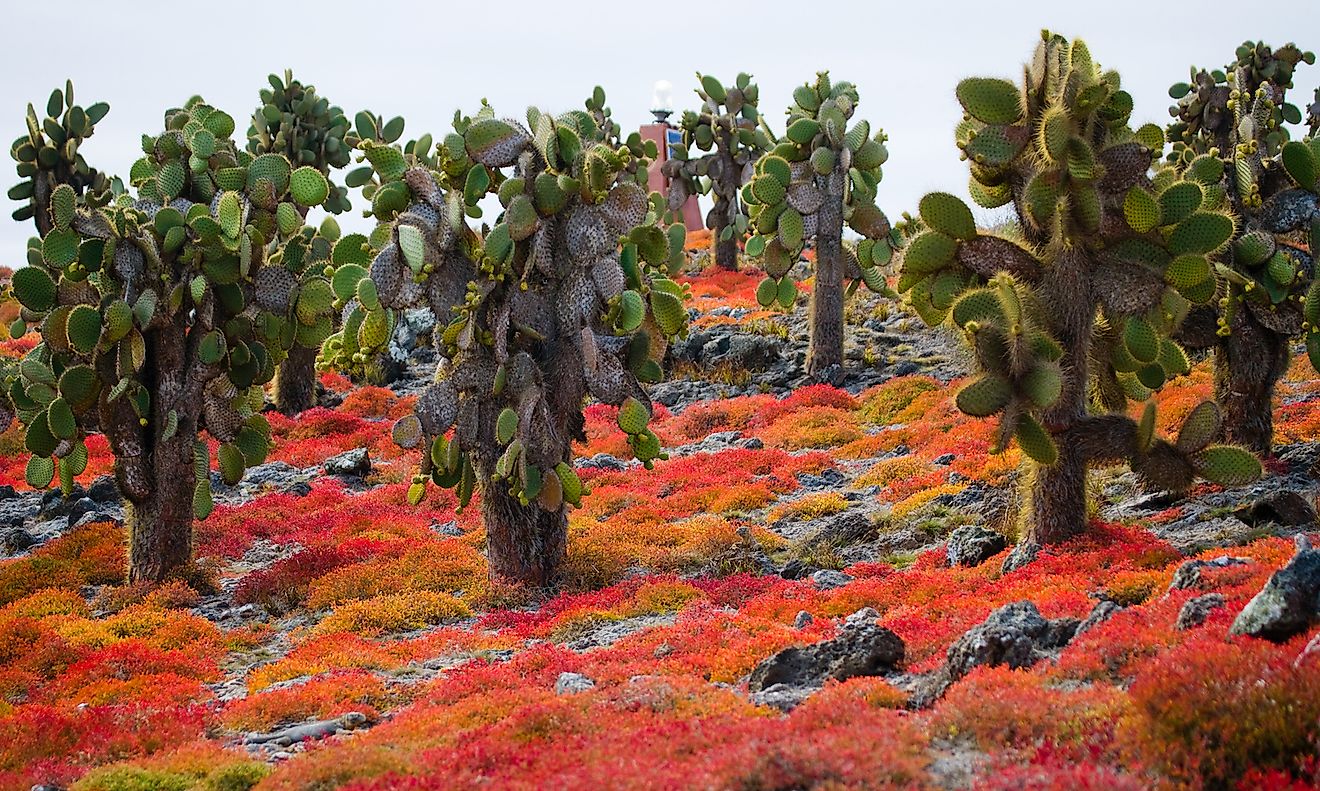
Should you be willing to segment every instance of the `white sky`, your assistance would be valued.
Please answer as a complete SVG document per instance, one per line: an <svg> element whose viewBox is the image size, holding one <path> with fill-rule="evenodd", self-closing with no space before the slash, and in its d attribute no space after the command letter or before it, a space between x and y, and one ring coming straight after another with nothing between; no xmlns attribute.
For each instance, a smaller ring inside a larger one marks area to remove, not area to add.
<svg viewBox="0 0 1320 791"><path fill-rule="evenodd" d="M95 167L124 176L138 154L140 134L160 131L163 111L197 93L236 117L240 137L268 74L289 68L351 116L360 109L407 117L406 140L428 131L442 137L456 108L471 113L486 96L500 114L522 118L529 103L555 111L578 107L597 83L605 88L616 120L627 129L646 122L654 81L671 80L677 109L696 105L694 71L710 72L728 83L740 71L750 72L761 87L760 107L778 130L792 89L823 69L860 87L859 115L890 134L890 154L878 203L895 219L932 188L964 193L968 174L951 140L960 113L952 89L964 75L1018 77L1043 27L1086 40L1102 66L1118 68L1135 100L1134 123L1167 123L1167 85L1187 78L1188 66L1222 67L1245 38L1278 45L1309 34L1299 45L1320 51L1320 3L1304 0L1277 14L1254 14L1221 0L1202 0L1196 6L1151 0L971 2L812 2L589 3L579 0L428 3L322 1L314 3L232 1L221 4L65 0L55 12L41 3L5 3L5 31L0 38L10 70L0 86L0 132L6 145L24 131L23 112L30 100L42 114L50 90L73 78L78 104L109 101L111 110L83 151ZM16 204L6 199L0 223L0 263L19 266L32 225L8 218ZM1302 107L1320 80L1320 64L1300 69L1292 99ZM17 180L7 156L3 188ZM358 209L342 226L363 228Z"/></svg>

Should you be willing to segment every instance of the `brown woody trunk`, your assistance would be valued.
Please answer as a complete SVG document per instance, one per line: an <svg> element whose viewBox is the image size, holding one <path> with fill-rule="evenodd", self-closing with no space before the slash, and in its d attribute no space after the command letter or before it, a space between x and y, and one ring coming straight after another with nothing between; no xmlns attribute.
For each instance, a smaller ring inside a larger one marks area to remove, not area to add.
<svg viewBox="0 0 1320 791"><path fill-rule="evenodd" d="M147 478L146 486L136 486L125 492L129 504L127 521L130 532L129 581L162 581L190 563L192 555L193 492L194 484L193 446L197 429L197 406L189 395L186 332L179 323L168 323L147 333L149 372L144 383L152 393L151 419L142 435L146 442L145 458L137 461L133 473ZM171 410L176 412L178 424L174 435L167 439L160 436Z"/></svg>
<svg viewBox="0 0 1320 791"><path fill-rule="evenodd" d="M151 463L154 483L151 495L139 502L130 502L127 511L127 523L131 534L129 580L157 582L165 579L191 562L193 512L192 499L194 484L193 455L190 434L185 437L181 431L174 438L156 445Z"/></svg>
<svg viewBox="0 0 1320 791"><path fill-rule="evenodd" d="M1086 418L1087 383L1089 372L1089 348L1096 304L1090 299L1090 259L1079 249L1075 248L1060 255L1053 274L1046 281L1042 304L1050 307L1049 321L1052 333L1065 351L1061 363L1064 372L1062 392L1057 402L1042 415L1044 425L1054 437L1059 452L1057 461L1048 467L1028 460L1029 473L1023 484L1022 539L1042 546L1062 542L1084 531L1087 517L1086 482L1088 458L1078 442L1069 440L1067 434Z"/></svg>
<svg viewBox="0 0 1320 791"><path fill-rule="evenodd" d="M729 226L726 210L722 208L724 202L719 202L716 207L715 227L713 231L712 244L714 248L715 264L722 270L733 271L737 270L738 250L738 243L732 234L728 240L722 240L723 230Z"/></svg>
<svg viewBox="0 0 1320 791"><path fill-rule="evenodd" d="M1256 321L1240 312L1230 334L1215 347L1215 389L1223 420L1224 441L1241 445L1259 455L1269 455L1273 444L1272 398L1275 385L1286 371L1290 360L1288 339L1261 326Z"/></svg>
<svg viewBox="0 0 1320 791"><path fill-rule="evenodd" d="M833 366L843 367L844 289L843 283L844 263L842 253L842 192L837 195L827 188L825 202L820 210L817 229L815 275L810 308L810 336L807 369L809 375L816 376ZM843 174L832 174L831 180Z"/></svg>
<svg viewBox="0 0 1320 791"><path fill-rule="evenodd" d="M521 584L533 589L548 590L558 586L561 569L566 558L567 536L567 518L563 509L548 513L535 503L525 506L507 494L499 481L484 487L482 494L482 513L487 535L487 555L490 573L494 579Z"/></svg>
<svg viewBox="0 0 1320 791"><path fill-rule="evenodd" d="M295 345L289 352L287 358L279 365L275 380L275 406L284 415L293 416L312 408L316 405L316 374L315 365L317 350Z"/></svg>

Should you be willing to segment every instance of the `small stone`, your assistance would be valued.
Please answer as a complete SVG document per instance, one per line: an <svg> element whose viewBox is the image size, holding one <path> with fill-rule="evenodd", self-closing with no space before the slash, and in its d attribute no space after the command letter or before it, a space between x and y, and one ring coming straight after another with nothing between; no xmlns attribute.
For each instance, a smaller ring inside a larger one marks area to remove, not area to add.
<svg viewBox="0 0 1320 791"><path fill-rule="evenodd" d="M0 485L0 501L12 499L18 496L16 489L12 486L8 485Z"/></svg>
<svg viewBox="0 0 1320 791"><path fill-rule="evenodd" d="M37 543L37 539L29 532L21 528L17 528L9 531L5 534L2 543L2 547L6 555L12 555L23 551L31 547Z"/></svg>
<svg viewBox="0 0 1320 791"><path fill-rule="evenodd" d="M946 453L937 457L933 460L933 464L940 466L947 466L953 463L957 458L955 454L951 453Z"/></svg>
<svg viewBox="0 0 1320 791"><path fill-rule="evenodd" d="M310 484L304 481L298 481L291 485L287 491L291 495L299 497L305 497L311 493L311 488Z"/></svg>
<svg viewBox="0 0 1320 791"><path fill-rule="evenodd" d="M845 586L855 578L851 576L839 571L827 569L823 569L812 573L811 578L814 585L821 590L829 590Z"/></svg>
<svg viewBox="0 0 1320 791"><path fill-rule="evenodd" d="M950 566L961 566L972 567L977 566L1007 548L1007 539L1001 534L980 525L967 525L951 532L946 545L946 554Z"/></svg>
<svg viewBox="0 0 1320 791"><path fill-rule="evenodd" d="M829 679L842 680L858 676L875 676L893 669L903 658L906 650L902 640L890 630L871 624L842 629L837 637L810 645L789 647L764 660L753 671L748 680L750 692L759 692L780 684L795 688L819 688Z"/></svg>
<svg viewBox="0 0 1320 791"><path fill-rule="evenodd" d="M1122 606L1111 600L1106 599L1097 603L1089 614L1078 626L1074 638L1092 629L1106 621L1116 613L1122 610Z"/></svg>
<svg viewBox="0 0 1320 791"><path fill-rule="evenodd" d="M844 624L844 628L852 628L874 624L879 619L880 614L875 608L867 606L859 609L845 618Z"/></svg>
<svg viewBox="0 0 1320 791"><path fill-rule="evenodd" d="M1224 606L1226 598L1220 593L1208 593L1188 600L1180 610L1175 623L1175 630L1185 630L1199 626L1205 623L1211 612Z"/></svg>
<svg viewBox="0 0 1320 791"><path fill-rule="evenodd" d="M804 610L798 612L793 623L794 628L800 630L813 623L814 619L812 615Z"/></svg>
<svg viewBox="0 0 1320 791"><path fill-rule="evenodd" d="M1023 567L1034 561L1040 550L1040 545L1027 541L1023 541L1014 547L1001 566L1001 574L1007 574Z"/></svg>
<svg viewBox="0 0 1320 791"><path fill-rule="evenodd" d="M674 652L674 648L668 643L662 643L656 647L653 652L653 657L659 659L668 656Z"/></svg>
<svg viewBox="0 0 1320 791"><path fill-rule="evenodd" d="M1208 568L1223 568L1236 565L1243 565L1250 562L1247 558L1223 555L1208 561L1198 560L1188 560L1181 564L1176 571L1168 589L1169 591L1196 588L1200 583L1202 570Z"/></svg>
<svg viewBox="0 0 1320 791"><path fill-rule="evenodd" d="M336 455L326 459L323 465L323 471L328 475L336 475L348 477L364 477L369 474L372 468L370 457L365 448L357 448Z"/></svg>
<svg viewBox="0 0 1320 791"><path fill-rule="evenodd" d="M451 537L463 536L463 531L458 526L455 520L450 520L443 523L432 523L431 530L440 535Z"/></svg>
<svg viewBox="0 0 1320 791"><path fill-rule="evenodd" d="M587 691L595 687L595 682L586 676L578 673L565 671L560 674L555 684L555 693L559 695L574 694Z"/></svg>

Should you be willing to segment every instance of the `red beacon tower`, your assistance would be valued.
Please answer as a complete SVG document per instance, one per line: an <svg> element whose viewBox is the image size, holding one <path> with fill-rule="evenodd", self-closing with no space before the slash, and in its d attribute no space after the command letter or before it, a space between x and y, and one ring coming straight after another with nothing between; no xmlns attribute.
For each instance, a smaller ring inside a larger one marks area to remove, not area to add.
<svg viewBox="0 0 1320 791"><path fill-rule="evenodd" d="M669 180L661 171L661 167L670 157L671 147L683 146L681 130L668 121L673 112L672 84L667 79L655 82L650 112L655 116L655 122L641 126L639 131L643 140L652 140L657 144L658 156L648 169L649 189L668 196ZM696 196L690 196L681 209L685 226L689 232L700 230L704 227Z"/></svg>

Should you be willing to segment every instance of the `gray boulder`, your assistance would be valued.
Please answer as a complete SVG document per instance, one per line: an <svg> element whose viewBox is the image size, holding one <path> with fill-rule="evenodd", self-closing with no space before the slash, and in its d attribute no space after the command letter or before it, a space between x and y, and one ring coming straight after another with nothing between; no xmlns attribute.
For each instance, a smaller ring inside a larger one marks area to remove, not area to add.
<svg viewBox="0 0 1320 791"><path fill-rule="evenodd" d="M954 530L949 536L946 547L946 553L950 566L977 566L1007 548L1007 540L1003 535L980 525L968 525Z"/></svg>
<svg viewBox="0 0 1320 791"><path fill-rule="evenodd" d="M1276 641L1283 641L1309 628L1320 619L1320 550L1311 549L1304 537L1298 536L1299 551L1288 564L1274 573L1260 592L1250 600L1231 625L1230 633L1261 637Z"/></svg>
<svg viewBox="0 0 1320 791"><path fill-rule="evenodd" d="M750 692L761 692L777 685L798 689L819 689L829 679L841 680L861 676L876 676L893 670L905 655L904 642L890 630L862 620L846 624L834 638L806 646L789 647L762 661L752 672L748 681Z"/></svg>
<svg viewBox="0 0 1320 791"><path fill-rule="evenodd" d="M328 475L334 475L348 477L364 477L371 472L372 466L368 452L366 448L356 448L330 457L323 462L323 471Z"/></svg>
<svg viewBox="0 0 1320 791"><path fill-rule="evenodd" d="M560 674L556 681L555 690L557 695L577 694L595 688L595 681L582 674L564 671Z"/></svg>

